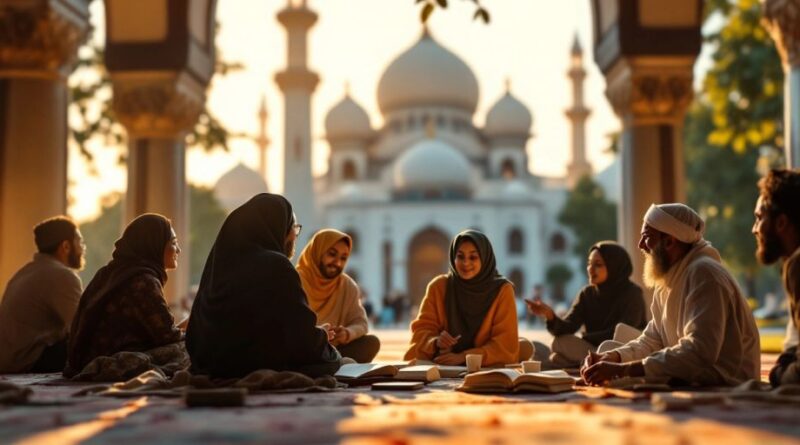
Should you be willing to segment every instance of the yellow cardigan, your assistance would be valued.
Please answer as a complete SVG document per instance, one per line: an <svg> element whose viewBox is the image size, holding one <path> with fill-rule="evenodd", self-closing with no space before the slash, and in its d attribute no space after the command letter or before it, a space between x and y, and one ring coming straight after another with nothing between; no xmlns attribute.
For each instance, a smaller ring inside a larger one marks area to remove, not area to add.
<svg viewBox="0 0 800 445"><path fill-rule="evenodd" d="M488 311L475 337L475 348L463 351L467 354L483 354L482 366L498 366L517 362L519 353L518 326L513 286L509 283L501 287L497 297ZM437 277L429 283L416 320L411 323L412 337L410 346L404 357L405 360L419 359L432 360L436 352L435 340L442 330L448 330L445 308L445 298L447 278L444 274Z"/></svg>

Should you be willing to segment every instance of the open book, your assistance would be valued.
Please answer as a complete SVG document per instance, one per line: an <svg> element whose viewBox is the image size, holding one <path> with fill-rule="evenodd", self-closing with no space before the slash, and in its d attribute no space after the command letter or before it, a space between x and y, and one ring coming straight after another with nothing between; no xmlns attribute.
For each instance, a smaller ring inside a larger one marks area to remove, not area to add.
<svg viewBox="0 0 800 445"><path fill-rule="evenodd" d="M435 365L424 365L406 366L403 364L370 364L348 364L342 365L335 375L336 378L345 382L362 381L366 384L373 380L397 380L430 382L435 381L440 379L439 367Z"/></svg>
<svg viewBox="0 0 800 445"><path fill-rule="evenodd" d="M373 377L394 377L398 372L398 367L391 364L386 364L366 363L364 364L346 364L341 366L334 376L338 379L342 379L346 380L351 379L361 379Z"/></svg>
<svg viewBox="0 0 800 445"><path fill-rule="evenodd" d="M466 376L462 385L456 389L467 392L491 393L504 392L534 392L555 393L573 390L572 389L576 379L565 372L561 370L546 371L535 373L524 374L517 370L508 368L499 368L470 374Z"/></svg>

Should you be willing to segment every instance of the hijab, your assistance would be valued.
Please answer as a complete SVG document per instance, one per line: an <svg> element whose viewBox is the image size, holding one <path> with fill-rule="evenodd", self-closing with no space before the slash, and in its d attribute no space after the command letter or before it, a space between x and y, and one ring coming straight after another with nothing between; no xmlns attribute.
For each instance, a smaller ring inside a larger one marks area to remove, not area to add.
<svg viewBox="0 0 800 445"><path fill-rule="evenodd" d="M344 292L348 290L346 273L342 272L333 278L328 278L323 275L319 267L323 257L329 249L342 240L352 249L352 238L345 233L332 229L323 229L315 234L302 252L298 263L297 270L300 275L304 290L307 296L310 308L317 314L319 319L327 319L321 312L329 300L336 300Z"/></svg>
<svg viewBox="0 0 800 445"><path fill-rule="evenodd" d="M157 279L163 287L167 280L167 276L164 264L164 254L166 246L172 238L172 227L170 221L164 216L153 213L147 213L135 218L125 229L121 238L116 241L111 261L97 272L84 291L71 326L71 334L68 345L68 363L70 369L80 371L85 364L83 345L87 344L87 337L93 335L94 329L104 315L103 308L107 299L115 297L117 288L134 276L149 275Z"/></svg>
<svg viewBox="0 0 800 445"><path fill-rule="evenodd" d="M632 286L636 286L630 279L633 269L630 257L625 249L619 244L613 241L602 241L595 244L589 249L589 253L596 250L602 258L608 273L607 278L604 282L596 286L599 296L608 295L616 295L624 292Z"/></svg>
<svg viewBox="0 0 800 445"><path fill-rule="evenodd" d="M453 352L460 352L474 347L475 337L489 309L495 301L501 287L511 282L497 272L496 261L490 241L483 233L475 230L465 230L456 235L450 244L449 259L449 271L447 275L447 287L445 297L445 310L450 334L454 336L461 335L459 341L453 348ZM468 280L462 279L456 270L455 261L458 249L464 241L471 241L477 248L481 261L481 268L476 276Z"/></svg>

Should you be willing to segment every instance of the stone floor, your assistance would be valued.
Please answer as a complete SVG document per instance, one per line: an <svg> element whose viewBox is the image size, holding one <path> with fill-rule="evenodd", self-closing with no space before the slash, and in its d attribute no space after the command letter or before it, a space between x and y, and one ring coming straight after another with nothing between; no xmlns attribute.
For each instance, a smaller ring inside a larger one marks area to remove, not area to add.
<svg viewBox="0 0 800 445"><path fill-rule="evenodd" d="M633 400L621 398L591 399L582 394L491 396L452 392L452 382L441 381L415 393L377 392L366 389L351 389L327 393L250 395L244 408L186 408L178 398L144 397L133 399L111 399L99 397L71 397L72 393L86 385L52 384L53 375L29 375L4 376L9 381L30 386L34 390L33 405L0 407L0 444L53 444L228 443L315 444L322 443L367 444L517 444L536 443L559 444L681 445L696 444L800 444L800 406L738 401L732 404L713 404L696 406L687 411L655 413L647 399ZM384 345L380 360L394 361L400 359L409 335L401 331L378 331ZM546 340L546 333L526 332L529 338ZM765 367L773 358L765 357Z"/></svg>

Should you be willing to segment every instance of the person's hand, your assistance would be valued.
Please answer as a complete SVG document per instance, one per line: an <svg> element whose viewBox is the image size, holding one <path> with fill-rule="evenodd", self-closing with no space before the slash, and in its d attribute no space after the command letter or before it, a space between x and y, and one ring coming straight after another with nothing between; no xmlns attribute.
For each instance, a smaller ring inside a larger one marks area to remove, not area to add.
<svg viewBox="0 0 800 445"><path fill-rule="evenodd" d="M325 331L326 331L328 341L331 342L335 337L335 333L330 324L328 323L324 323L316 327Z"/></svg>
<svg viewBox="0 0 800 445"><path fill-rule="evenodd" d="M346 344L349 340L350 335L348 330L342 326L337 326L328 332L333 332L333 337L330 341L334 346L339 345Z"/></svg>
<svg viewBox="0 0 800 445"><path fill-rule="evenodd" d="M451 349L455 345L462 336L460 335L454 337L449 333L447 331L443 330L437 338L436 343L437 348L441 351Z"/></svg>
<svg viewBox="0 0 800 445"><path fill-rule="evenodd" d="M625 376L627 373L627 365L605 361L601 361L588 367L582 374L582 376L585 382L590 385L602 385L611 380Z"/></svg>
<svg viewBox="0 0 800 445"><path fill-rule="evenodd" d="M619 353L613 351L601 354L596 353L588 349L587 355L582 364L580 368L580 373L583 378L585 373L585 372L594 365L601 362L619 363L621 360Z"/></svg>
<svg viewBox="0 0 800 445"><path fill-rule="evenodd" d="M544 318L548 321L552 320L555 316L553 309L539 298L538 297L532 300L524 300L530 313Z"/></svg>
<svg viewBox="0 0 800 445"><path fill-rule="evenodd" d="M464 365L466 361L466 354L462 352L460 353L451 353L440 354L432 360L437 364L442 365L451 365L449 366L458 365Z"/></svg>
<svg viewBox="0 0 800 445"><path fill-rule="evenodd" d="M178 324L177 325L178 329L179 329L184 332L185 332L188 327L189 319L188 315L187 317Z"/></svg>

